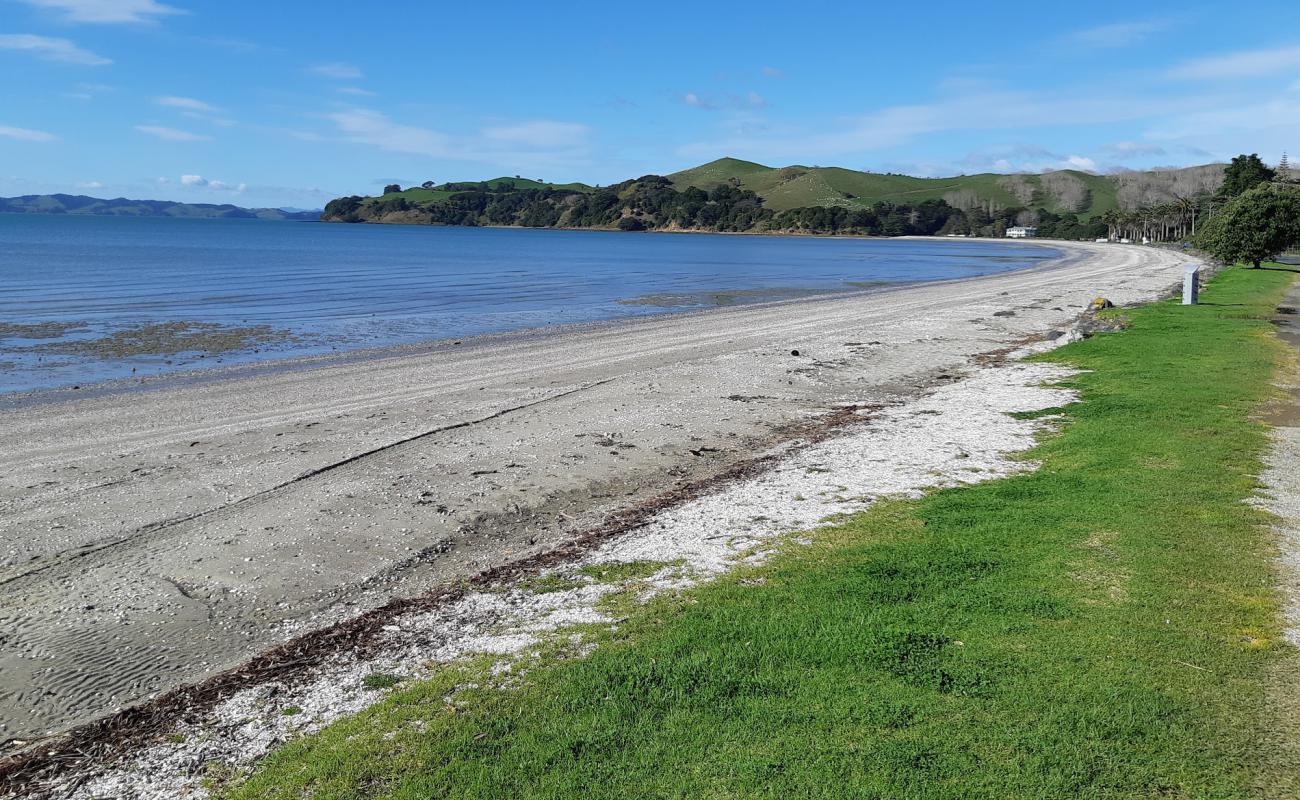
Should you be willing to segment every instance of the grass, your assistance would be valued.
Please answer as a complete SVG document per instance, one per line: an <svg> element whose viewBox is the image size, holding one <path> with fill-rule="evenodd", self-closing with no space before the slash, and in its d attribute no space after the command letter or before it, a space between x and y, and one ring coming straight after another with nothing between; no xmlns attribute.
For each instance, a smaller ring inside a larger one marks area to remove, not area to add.
<svg viewBox="0 0 1300 800"><path fill-rule="evenodd" d="M1279 642L1279 609L1271 563L1275 545L1264 514L1243 502L1254 490L1267 430L1249 415L1271 392L1268 381L1279 353L1266 320L1292 273L1233 269L1214 279L1196 308L1163 303L1126 311L1131 327L1065 347L1049 357L1088 370L1071 380L1084 402L1062 410L1068 423L1034 452L1042 468L1010 479L938 492L918 501L885 503L843 524L817 530L810 545L789 547L762 567L746 568L688 593L641 607L589 657L534 664L511 690L490 688L484 663L450 669L399 690L370 710L282 748L246 780L226 785L222 797L235 798L1155 798L1294 797L1300 789L1299 773L1269 731L1270 693L1297 680L1295 652Z"/></svg>
<svg viewBox="0 0 1300 800"><path fill-rule="evenodd" d="M968 191L985 200L992 200L1002 207L1026 206L1003 185L1007 175L988 173L941 178L922 178L904 175L872 173L841 168L807 167L800 166L776 168L725 157L669 176L679 190L691 185L707 189L732 178L764 198L765 205L777 210L818 205L868 206L877 202L915 203L932 199L942 199L957 192ZM1081 215L1087 218L1117 206L1115 183L1107 177L1071 170L1071 174L1087 185L1092 194L1091 202ZM1047 193L1033 201L1033 206L1063 211L1054 197ZM1041 190L1041 176L1025 175L1020 178Z"/></svg>

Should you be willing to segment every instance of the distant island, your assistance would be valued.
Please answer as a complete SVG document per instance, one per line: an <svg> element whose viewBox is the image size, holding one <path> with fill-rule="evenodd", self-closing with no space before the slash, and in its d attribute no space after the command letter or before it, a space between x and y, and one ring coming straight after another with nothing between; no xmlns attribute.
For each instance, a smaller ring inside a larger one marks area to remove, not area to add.
<svg viewBox="0 0 1300 800"><path fill-rule="evenodd" d="M730 157L664 176L648 175L604 187L579 183L555 184L517 177L405 187L390 184L380 196L348 196L329 201L320 219L329 222L579 228L589 229L831 234L1001 236L1012 226L1033 226L1040 238L1091 239L1148 230L1154 212L1185 213L1190 198L1211 197L1223 183L1225 164L1100 175L1074 170L1027 174L982 173L940 179L865 172L833 167L771 167ZM1171 234L1180 226L1162 225Z"/></svg>
<svg viewBox="0 0 1300 800"><path fill-rule="evenodd" d="M316 221L320 219L320 211L292 211L276 208L244 208L229 204L199 204L152 200L136 200L123 198L103 199L80 195L52 194L0 198L0 213L89 215L108 216L159 217L206 219L246 219Z"/></svg>

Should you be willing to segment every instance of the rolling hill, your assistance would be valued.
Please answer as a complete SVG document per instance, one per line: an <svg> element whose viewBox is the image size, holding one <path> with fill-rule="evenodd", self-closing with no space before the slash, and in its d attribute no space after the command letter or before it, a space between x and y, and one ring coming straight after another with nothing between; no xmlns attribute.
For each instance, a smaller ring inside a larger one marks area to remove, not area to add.
<svg viewBox="0 0 1300 800"><path fill-rule="evenodd" d="M678 190L693 186L704 190L728 182L761 195L767 207L778 210L815 206L864 207L882 201L913 204L926 200L943 200L960 209L1039 207L1058 213L1076 213L1087 219L1111 209L1169 200L1201 190L1213 190L1222 180L1223 165L1217 164L1177 169L1098 175L1072 169L1038 174L1005 174L985 173L942 178L923 178L897 174L870 173L835 167L808 167L800 165L772 167L732 158L723 158L667 176Z"/></svg>
<svg viewBox="0 0 1300 800"><path fill-rule="evenodd" d="M276 208L244 208L229 204L194 204L169 201L147 200L135 200L123 198L105 199L76 195L54 194L50 195L29 195L0 199L0 213L13 213L189 218L202 219L231 218L276 220L317 221L320 216L320 211L288 211Z"/></svg>

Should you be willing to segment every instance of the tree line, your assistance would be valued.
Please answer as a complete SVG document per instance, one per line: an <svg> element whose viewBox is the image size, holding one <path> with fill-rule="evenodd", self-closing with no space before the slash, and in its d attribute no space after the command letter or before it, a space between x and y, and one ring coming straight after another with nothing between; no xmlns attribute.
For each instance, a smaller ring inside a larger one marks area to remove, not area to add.
<svg viewBox="0 0 1300 800"><path fill-rule="evenodd" d="M505 183L493 186L483 183L447 184L442 189L453 192L447 199L414 203L388 186L385 198L343 197L327 203L322 220L346 222L386 221L466 226L479 225L610 229L628 231L670 230L722 232L756 232L894 236L910 235L1001 236L1027 209L959 209L938 198L911 204L880 201L870 205L811 206L777 211L765 206L762 197L732 181L706 190L692 186L678 191L667 177L648 175L589 191L553 188L519 188ZM1082 239L1104 234L1106 226L1085 221L1075 214L1056 214L1040 208L1035 213L1041 236Z"/></svg>

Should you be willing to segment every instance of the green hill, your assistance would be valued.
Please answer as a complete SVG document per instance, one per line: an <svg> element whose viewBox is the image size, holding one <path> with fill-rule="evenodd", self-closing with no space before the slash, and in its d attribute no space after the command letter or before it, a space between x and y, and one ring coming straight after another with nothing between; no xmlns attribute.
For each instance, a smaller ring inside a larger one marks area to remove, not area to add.
<svg viewBox="0 0 1300 800"><path fill-rule="evenodd" d="M1056 213L1076 213L1086 219L1120 206L1122 187L1130 187L1130 192L1172 198L1185 189L1214 188L1221 179L1222 165L1104 175L1098 175L1075 170L1064 170L1038 174L1007 174L984 173L941 178L923 178L897 174L870 173L835 167L808 167L800 165L773 167L731 158L724 158L667 176L678 190L692 186L706 190L727 182L759 194L767 207L777 210L814 206L866 207L881 201L913 204L927 200L943 200L960 209L985 208L1041 207Z"/></svg>
<svg viewBox="0 0 1300 800"><path fill-rule="evenodd" d="M589 193L595 191L595 187L580 183L555 184L518 177L499 177L485 181L453 182L438 184L430 187L414 186L399 192L390 192L378 196L376 200L391 200L397 198L403 198L412 204L423 205L432 202L445 201L454 194L467 191L500 191L504 185L517 190L549 188L558 191Z"/></svg>

